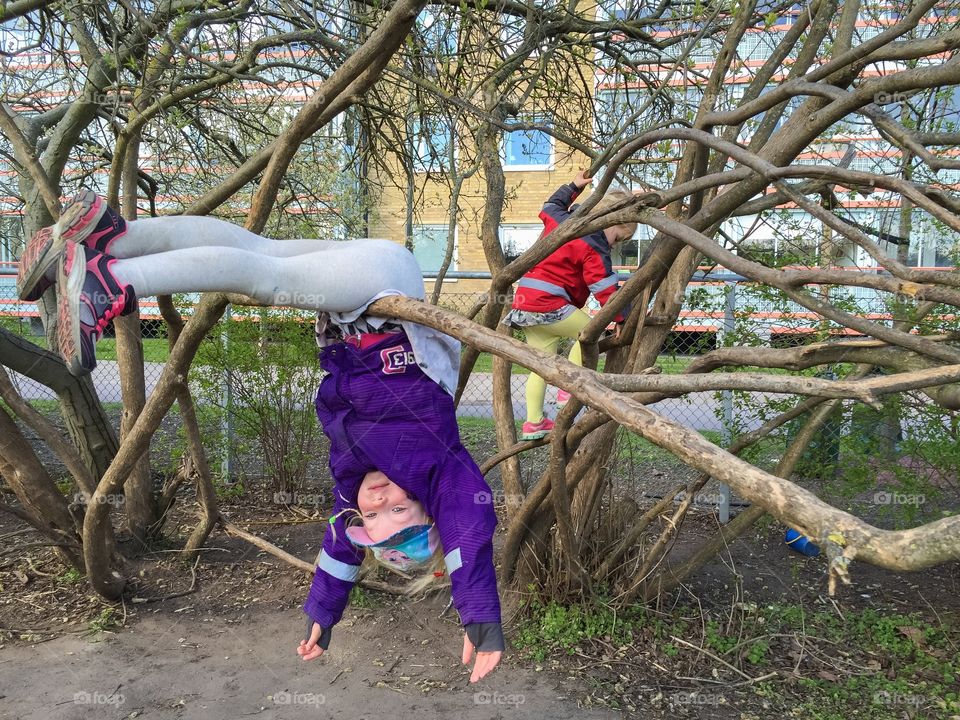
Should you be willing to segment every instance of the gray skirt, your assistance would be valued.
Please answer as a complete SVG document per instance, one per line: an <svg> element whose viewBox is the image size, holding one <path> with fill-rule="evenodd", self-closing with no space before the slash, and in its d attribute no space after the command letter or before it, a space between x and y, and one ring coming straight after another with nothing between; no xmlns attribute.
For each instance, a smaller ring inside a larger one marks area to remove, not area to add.
<svg viewBox="0 0 960 720"><path fill-rule="evenodd" d="M562 321L574 313L578 309L572 305L568 304L555 310L544 312L536 312L517 309L513 309L505 315L501 323L516 328L521 328L530 326L551 324Z"/></svg>

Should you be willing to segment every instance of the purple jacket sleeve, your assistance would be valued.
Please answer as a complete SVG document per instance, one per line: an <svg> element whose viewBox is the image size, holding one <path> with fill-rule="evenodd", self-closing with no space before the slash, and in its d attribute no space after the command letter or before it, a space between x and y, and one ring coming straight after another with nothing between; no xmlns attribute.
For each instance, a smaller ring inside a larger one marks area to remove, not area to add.
<svg viewBox="0 0 960 720"><path fill-rule="evenodd" d="M323 627L328 628L338 623L349 600L350 592L357 578L363 557L363 551L352 544L346 536L346 527L349 515L345 514L338 516L333 527L327 527L322 547L316 562L316 570L308 596L303 608L304 612ZM350 506L335 488L336 500L334 506L333 515ZM336 528L336 540L334 540L333 528Z"/></svg>
<svg viewBox="0 0 960 720"><path fill-rule="evenodd" d="M447 571L451 581L453 601L463 624L502 622L493 558L493 535L497 522L490 489L469 453L462 445L442 446L428 436L405 436L400 456L404 458L410 490L425 501L427 509L436 524L442 543Z"/></svg>
<svg viewBox="0 0 960 720"><path fill-rule="evenodd" d="M501 622L500 605L493 559L493 536L497 521L491 491L468 452L462 446L458 451L451 453L441 465L438 481L431 508L444 548L446 568L451 580L453 601L463 624Z"/></svg>

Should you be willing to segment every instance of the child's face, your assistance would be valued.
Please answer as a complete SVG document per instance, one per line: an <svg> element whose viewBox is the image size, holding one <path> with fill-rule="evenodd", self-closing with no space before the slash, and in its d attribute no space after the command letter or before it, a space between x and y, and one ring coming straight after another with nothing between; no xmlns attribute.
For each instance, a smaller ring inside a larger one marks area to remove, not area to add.
<svg viewBox="0 0 960 720"><path fill-rule="evenodd" d="M367 474L361 484L358 495L358 508L361 514L364 526L371 540L379 542L411 525L428 524L428 517L421 503L408 497L407 492L391 481L381 472L375 471Z"/></svg>

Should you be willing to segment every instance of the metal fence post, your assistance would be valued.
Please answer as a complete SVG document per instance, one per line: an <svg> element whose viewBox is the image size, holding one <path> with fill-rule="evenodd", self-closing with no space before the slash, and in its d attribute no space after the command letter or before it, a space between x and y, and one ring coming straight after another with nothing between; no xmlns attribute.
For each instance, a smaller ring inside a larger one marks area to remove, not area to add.
<svg viewBox="0 0 960 720"><path fill-rule="evenodd" d="M725 343L726 338L734 329L734 316L736 304L736 290L737 284L734 279L727 282L727 288L723 328L721 336L721 343ZM732 441L733 411L733 400L732 391L725 389L722 393L722 400L723 420L721 432L722 443L725 447L729 447ZM726 524L730 518L730 487L726 484L720 484L719 489L718 507L719 521Z"/></svg>
<svg viewBox="0 0 960 720"><path fill-rule="evenodd" d="M232 376L228 361L223 368L223 379L224 383L223 396L223 402L224 412L222 420L222 430L224 438L224 450L222 458L221 471L224 483L229 485L233 483L234 437ZM230 325L232 321L232 306L228 303L225 309L225 320L222 335L225 355L229 359L231 346L230 335Z"/></svg>

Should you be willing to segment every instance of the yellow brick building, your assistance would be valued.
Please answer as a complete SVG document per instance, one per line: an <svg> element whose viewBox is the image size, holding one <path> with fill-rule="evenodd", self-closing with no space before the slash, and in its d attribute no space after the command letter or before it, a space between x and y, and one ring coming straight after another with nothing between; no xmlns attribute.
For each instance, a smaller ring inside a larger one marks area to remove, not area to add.
<svg viewBox="0 0 960 720"><path fill-rule="evenodd" d="M524 250L537 239L542 229L539 214L544 201L558 186L571 180L588 162L584 156L564 146L552 147L550 161L537 168L515 169L505 164L506 203L501 220L501 244L509 254ZM415 203L412 241L415 253L426 273L436 269L447 239L450 191L447 183L432 179L426 172L416 173ZM480 238L481 222L485 197L485 180L479 172L465 181L461 191L453 259L449 269L458 272L489 271ZM370 236L402 241L406 238L407 193L402 189L386 186L376 202L376 217L371 220ZM470 293L485 290L489 284L488 280L468 279L449 279L444 281L444 293ZM427 279L426 284L428 292L433 289L433 279Z"/></svg>

